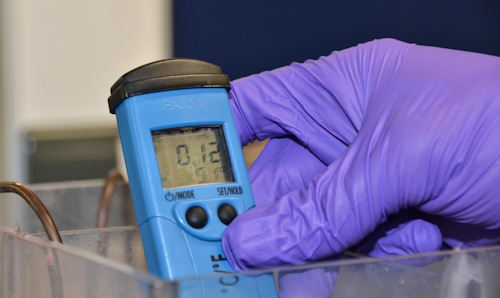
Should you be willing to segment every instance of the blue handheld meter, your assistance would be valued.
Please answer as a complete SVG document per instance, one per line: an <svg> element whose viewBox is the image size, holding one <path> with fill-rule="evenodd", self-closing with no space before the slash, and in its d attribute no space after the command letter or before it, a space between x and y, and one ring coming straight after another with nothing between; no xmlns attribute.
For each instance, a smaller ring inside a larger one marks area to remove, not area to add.
<svg viewBox="0 0 500 298"><path fill-rule="evenodd" d="M237 215L255 206L242 152L227 95L230 86L228 77L214 64L192 59L168 59L144 65L124 74L111 88L111 95L108 100L110 111L116 115L135 211L143 242L148 268L152 274L170 280L207 276L214 273L234 272L222 252L221 239L225 228ZM271 274L256 277L229 275L216 281L202 279L185 291L194 297L213 296L224 293L232 296L243 297L276 296L276 288Z"/></svg>

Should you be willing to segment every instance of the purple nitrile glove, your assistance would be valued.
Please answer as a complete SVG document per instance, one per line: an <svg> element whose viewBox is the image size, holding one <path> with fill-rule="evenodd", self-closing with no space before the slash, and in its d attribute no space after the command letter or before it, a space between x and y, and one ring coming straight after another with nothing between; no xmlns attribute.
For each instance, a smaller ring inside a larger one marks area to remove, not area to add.
<svg viewBox="0 0 500 298"><path fill-rule="evenodd" d="M270 140L256 161L249 170L249 176L252 185L257 206L269 203L295 189L305 187L313 177L325 171L326 166L309 151L294 140L289 138L278 138ZM369 256L377 257L434 251L442 247L442 238L438 229L433 225L422 220L415 220L406 214L405 218L400 218L384 223L373 233L358 247L356 252ZM401 234L401 230L406 231Z"/></svg>
<svg viewBox="0 0 500 298"><path fill-rule="evenodd" d="M414 45L385 38L335 53L315 61L308 61L235 81L230 92L234 115L243 145L255 139L291 137L309 153L305 159L288 154L286 150L277 151L274 159L267 156L266 171L251 174L257 207L239 216L230 224L223 238L223 250L234 268L239 270L251 267L269 267L284 264L301 264L330 257L361 241L392 214L412 207L430 216L439 228L445 242L454 247L500 243L500 104L500 58L481 54ZM300 174L290 172L293 183L276 180L276 171L286 163L299 164L303 162L313 164L310 171L304 165ZM296 182L297 188L284 193L279 189L286 189ZM268 182L256 185L257 180ZM294 180L306 182L302 186ZM279 197L271 196L281 192Z"/></svg>
<svg viewBox="0 0 500 298"><path fill-rule="evenodd" d="M274 198L279 198L294 189L306 186L311 179L325 170L326 166L309 151L294 140L289 138L277 138L270 140L251 168L249 172L257 206L272 202ZM355 252L372 257L382 257L414 253L420 253L434 251L440 248L442 244L441 234L435 226L422 220L416 220L406 217L388 221L381 225L360 244ZM311 270L305 270L285 272L279 276L279 297L331 297L336 283L337 267L333 268L318 268ZM291 160L300 160L300 162L287 162Z"/></svg>

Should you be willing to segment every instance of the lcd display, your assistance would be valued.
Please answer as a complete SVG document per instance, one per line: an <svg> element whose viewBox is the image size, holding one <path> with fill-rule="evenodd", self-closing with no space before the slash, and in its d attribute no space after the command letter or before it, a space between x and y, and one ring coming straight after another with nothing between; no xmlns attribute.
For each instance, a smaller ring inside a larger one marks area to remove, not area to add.
<svg viewBox="0 0 500 298"><path fill-rule="evenodd" d="M166 189L216 183L234 182L234 177L224 135L222 126L196 126L152 131L153 142L161 176L163 188Z"/></svg>

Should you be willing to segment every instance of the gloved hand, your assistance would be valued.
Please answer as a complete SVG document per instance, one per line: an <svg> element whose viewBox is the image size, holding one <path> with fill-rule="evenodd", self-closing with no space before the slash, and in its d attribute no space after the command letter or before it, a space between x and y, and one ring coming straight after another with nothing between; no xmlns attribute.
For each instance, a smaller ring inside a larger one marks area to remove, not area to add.
<svg viewBox="0 0 500 298"><path fill-rule="evenodd" d="M426 221L411 221L412 228L396 228L394 233L388 233L385 242L375 242L367 251L399 250L398 246L408 253L439 249L442 240L452 247L465 247L500 243L500 90L500 57L409 44L384 38L313 60L234 81L230 92L231 104L242 143L272 138L250 171L256 204L255 208L237 217L226 230L222 243L226 256L234 268L240 270L252 267L270 267L285 264L301 264L330 257L362 241L391 216L405 209L416 209Z"/></svg>

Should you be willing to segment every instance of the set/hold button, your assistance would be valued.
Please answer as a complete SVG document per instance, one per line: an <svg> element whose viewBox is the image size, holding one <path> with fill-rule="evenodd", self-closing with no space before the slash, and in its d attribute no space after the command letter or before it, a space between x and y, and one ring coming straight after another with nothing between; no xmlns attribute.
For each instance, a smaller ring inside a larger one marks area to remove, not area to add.
<svg viewBox="0 0 500 298"><path fill-rule="evenodd" d="M237 212L234 207L229 204L225 203L221 205L220 205L218 209L218 216L221 222L225 224L225 225L229 225L232 221L237 215Z"/></svg>

